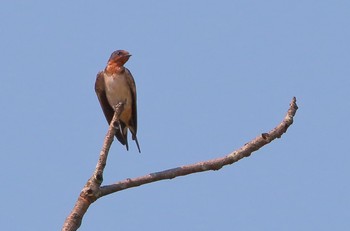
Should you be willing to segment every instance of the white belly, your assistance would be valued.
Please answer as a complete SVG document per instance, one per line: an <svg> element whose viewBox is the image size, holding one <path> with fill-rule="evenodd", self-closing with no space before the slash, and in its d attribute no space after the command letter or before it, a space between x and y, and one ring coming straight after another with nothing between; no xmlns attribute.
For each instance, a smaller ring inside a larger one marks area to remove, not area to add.
<svg viewBox="0 0 350 231"><path fill-rule="evenodd" d="M106 91L106 95L109 103L114 109L114 106L118 104L120 102L124 102L124 110L127 109L131 108L132 101L131 91L127 81L124 74L119 75L115 74L111 76L104 76Z"/></svg>

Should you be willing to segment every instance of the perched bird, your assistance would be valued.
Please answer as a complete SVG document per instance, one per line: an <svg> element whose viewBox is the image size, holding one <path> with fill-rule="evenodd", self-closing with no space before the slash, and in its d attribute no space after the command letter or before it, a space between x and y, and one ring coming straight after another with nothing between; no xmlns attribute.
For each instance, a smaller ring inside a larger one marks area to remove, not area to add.
<svg viewBox="0 0 350 231"><path fill-rule="evenodd" d="M130 53L124 50L117 50L112 53L108 61L106 68L98 73L95 84L95 91L107 121L110 124L114 114L115 106L121 101L124 105L124 109L120 115L118 124L116 126L116 136L121 144L126 145L126 149L129 150L127 135L129 129L132 135L132 139L135 140L139 153L140 149L136 134L137 132L137 103L135 82L131 73L124 65L127 62L131 55Z"/></svg>

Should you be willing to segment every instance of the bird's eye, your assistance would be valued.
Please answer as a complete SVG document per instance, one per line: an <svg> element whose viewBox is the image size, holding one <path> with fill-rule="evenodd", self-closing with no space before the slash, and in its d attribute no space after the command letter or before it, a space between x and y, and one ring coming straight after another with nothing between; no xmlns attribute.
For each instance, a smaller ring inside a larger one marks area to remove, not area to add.
<svg viewBox="0 0 350 231"><path fill-rule="evenodd" d="M123 52L119 51L116 53L118 56L122 54L122 53Z"/></svg>

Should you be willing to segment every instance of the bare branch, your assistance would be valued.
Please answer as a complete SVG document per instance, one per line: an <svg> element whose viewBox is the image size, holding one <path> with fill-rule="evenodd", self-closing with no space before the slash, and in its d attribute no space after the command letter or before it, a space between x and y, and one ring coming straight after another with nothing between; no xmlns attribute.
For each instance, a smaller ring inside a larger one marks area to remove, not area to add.
<svg viewBox="0 0 350 231"><path fill-rule="evenodd" d="M250 156L252 152L256 151L273 140L282 136L282 134L286 132L288 128L293 122L293 118L297 109L296 100L295 96L290 103L290 107L285 117L282 122L268 133L264 133L260 135L239 149L223 157L206 161L195 163L196 164L187 165L159 172L151 173L150 174L132 179L126 179L114 184L101 187L100 197L119 191L149 183L162 180L168 179L172 179L176 177L190 174L200 172L211 170L220 170L223 166L232 164L236 162L245 157Z"/></svg>
<svg viewBox="0 0 350 231"><path fill-rule="evenodd" d="M120 103L116 106L114 115L109 127L108 131L105 137L102 149L97 163L96 168L93 174L87 182L82 190L74 207L70 214L66 219L62 229L62 231L75 231L80 227L82 219L84 215L89 207L96 199L100 197L100 186L103 180L103 172L106 165L109 150L113 141L114 136L116 132L114 126L124 108L124 103Z"/></svg>
<svg viewBox="0 0 350 231"><path fill-rule="evenodd" d="M256 151L273 140L282 136L293 122L294 117L298 108L296 102L296 98L293 97L288 111L285 117L281 123L273 129L267 133L263 133L237 150L223 157L170 169L164 171L152 173L147 175L131 179L126 179L117 183L100 187L103 180L103 171L106 164L107 157L115 132L113 125L118 118L123 109L123 105L121 105L117 108L105 139L104 143L96 169L92 177L88 181L84 187L71 213L67 218L62 229L64 231L70 231L77 230L81 223L83 216L91 204L99 198L115 192L157 181L168 179L172 179L176 177L204 171L221 169L223 166L232 164L245 157L251 156L252 152Z"/></svg>

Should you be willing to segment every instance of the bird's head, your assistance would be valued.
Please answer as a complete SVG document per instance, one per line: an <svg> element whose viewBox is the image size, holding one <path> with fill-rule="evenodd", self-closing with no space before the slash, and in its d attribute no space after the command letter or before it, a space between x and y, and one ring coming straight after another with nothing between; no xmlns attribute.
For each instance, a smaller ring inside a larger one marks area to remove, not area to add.
<svg viewBox="0 0 350 231"><path fill-rule="evenodd" d="M127 62L131 55L128 51L122 50L115 50L111 55L108 61L108 65L112 64L119 66L117 67L121 67Z"/></svg>

